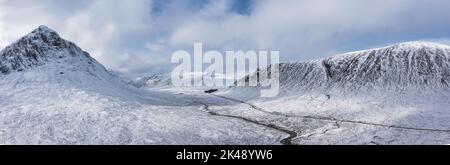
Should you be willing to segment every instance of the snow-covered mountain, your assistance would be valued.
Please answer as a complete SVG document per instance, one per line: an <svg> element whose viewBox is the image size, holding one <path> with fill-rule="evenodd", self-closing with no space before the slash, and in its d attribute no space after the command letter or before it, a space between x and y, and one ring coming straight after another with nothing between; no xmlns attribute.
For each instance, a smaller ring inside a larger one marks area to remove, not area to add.
<svg viewBox="0 0 450 165"><path fill-rule="evenodd" d="M450 83L450 46L428 42L416 41L418 42L408 42L381 48L341 54L318 60L294 63L280 63L280 84L283 91L289 93L301 91L321 91L325 92L330 90L349 91L374 90L405 90L410 88L445 89L449 87ZM252 78L257 78L258 72L250 76ZM264 68L261 72L265 72Z"/></svg>
<svg viewBox="0 0 450 165"><path fill-rule="evenodd" d="M108 74L105 68L94 59L86 52L82 50L73 43L63 39L54 31L45 26L41 26L34 30L29 34L23 37L0 52L0 68L1 74L8 74L12 72L19 72L44 65L53 65L56 70L71 70L82 71L97 77L103 77Z"/></svg>
<svg viewBox="0 0 450 165"><path fill-rule="evenodd" d="M152 74L149 76L142 76L138 77L133 81L129 82L129 83L138 88L144 88L163 87L168 87L172 85L171 80L171 75L168 73L164 73L166 74Z"/></svg>
<svg viewBox="0 0 450 165"><path fill-rule="evenodd" d="M75 88L87 91L93 91L111 96L118 91L125 93L130 93L126 86L125 87L119 78L109 73L102 64L99 63L86 52L73 43L62 38L56 32L45 26L39 26L39 27L5 48L0 53L0 79L0 87L10 87L16 91L22 87L27 88L31 93L32 89L40 90L47 86L52 86L50 91L57 93L65 93L57 90L68 88Z"/></svg>

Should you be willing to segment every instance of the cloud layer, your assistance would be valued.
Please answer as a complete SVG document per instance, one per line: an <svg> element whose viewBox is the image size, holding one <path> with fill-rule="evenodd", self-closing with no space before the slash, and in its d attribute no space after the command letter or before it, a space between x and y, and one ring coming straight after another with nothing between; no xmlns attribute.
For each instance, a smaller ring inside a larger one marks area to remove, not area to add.
<svg viewBox="0 0 450 165"><path fill-rule="evenodd" d="M202 41L207 49L228 50L281 50L281 61L295 61L319 58L342 52L374 47L408 40L434 40L447 43L450 36L450 1L442 0L425 1L417 0L320 0L283 0L279 1L267 0L185 0L181 1L171 0L98 0L94 1L84 0L71 1L47 0L20 0L14 1L0 0L0 44L2 48L43 23L59 32L62 36L75 42L84 49L90 52L92 56L113 70L130 73L141 73L167 69L171 53L175 50L184 49L191 50L194 41Z"/></svg>

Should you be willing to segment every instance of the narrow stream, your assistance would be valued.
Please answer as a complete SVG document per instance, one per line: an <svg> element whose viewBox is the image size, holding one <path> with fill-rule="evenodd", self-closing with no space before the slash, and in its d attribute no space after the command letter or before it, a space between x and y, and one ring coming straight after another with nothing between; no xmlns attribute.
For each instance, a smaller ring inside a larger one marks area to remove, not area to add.
<svg viewBox="0 0 450 165"><path fill-rule="evenodd" d="M220 114L217 113L213 111L209 108L209 105L199 102L195 102L201 104L204 106L204 110L210 114L210 115L217 116L226 117L243 120L247 122L249 122L255 124L273 129L289 134L289 137L285 138L280 140L280 143L284 145L295 145L292 143L292 139L296 137L297 137L298 134L294 131L287 128L286 128L272 124L269 124L263 123L259 121L243 117L230 115Z"/></svg>

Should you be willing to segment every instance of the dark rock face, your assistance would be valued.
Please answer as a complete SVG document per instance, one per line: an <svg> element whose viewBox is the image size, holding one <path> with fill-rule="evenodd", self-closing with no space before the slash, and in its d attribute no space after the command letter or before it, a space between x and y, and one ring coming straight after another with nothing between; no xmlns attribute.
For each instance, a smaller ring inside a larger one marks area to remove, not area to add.
<svg viewBox="0 0 450 165"><path fill-rule="evenodd" d="M58 59L67 58L67 56L77 56L81 55L86 57L93 61L89 54L80 49L80 48L71 42L67 41L63 39L54 31L45 26L41 26L34 30L29 34L23 37L0 52L0 70L1 74L7 74L14 71L22 71L38 66L42 65L54 59Z"/></svg>

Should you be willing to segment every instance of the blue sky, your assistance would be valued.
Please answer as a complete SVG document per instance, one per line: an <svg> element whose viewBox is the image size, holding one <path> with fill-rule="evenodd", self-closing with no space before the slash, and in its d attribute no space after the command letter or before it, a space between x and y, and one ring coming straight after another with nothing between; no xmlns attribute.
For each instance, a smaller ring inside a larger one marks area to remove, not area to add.
<svg viewBox="0 0 450 165"><path fill-rule="evenodd" d="M230 4L229 12L234 12L243 15L248 15L251 13L251 9L253 1L251 0L228 0ZM211 3L211 0L182 0L185 5L185 9L193 11L200 10L204 7L209 3ZM152 14L157 15L165 9L165 7L171 3L181 3L176 1L178 0L154 0L150 3L152 3Z"/></svg>
<svg viewBox="0 0 450 165"><path fill-rule="evenodd" d="M203 42L206 49L223 50L279 50L281 54L281 61L300 61L321 58L340 53L383 46L406 41L425 40L443 43L450 43L450 1L444 0L425 1L421 0L301 0L137 0L130 1L124 0L74 0L70 1L50 0L20 0L14 1L0 0L0 47L4 47L43 23L59 32L61 36L76 43L109 68L126 73L144 73L169 71L170 54L176 50L191 50L194 42Z"/></svg>

